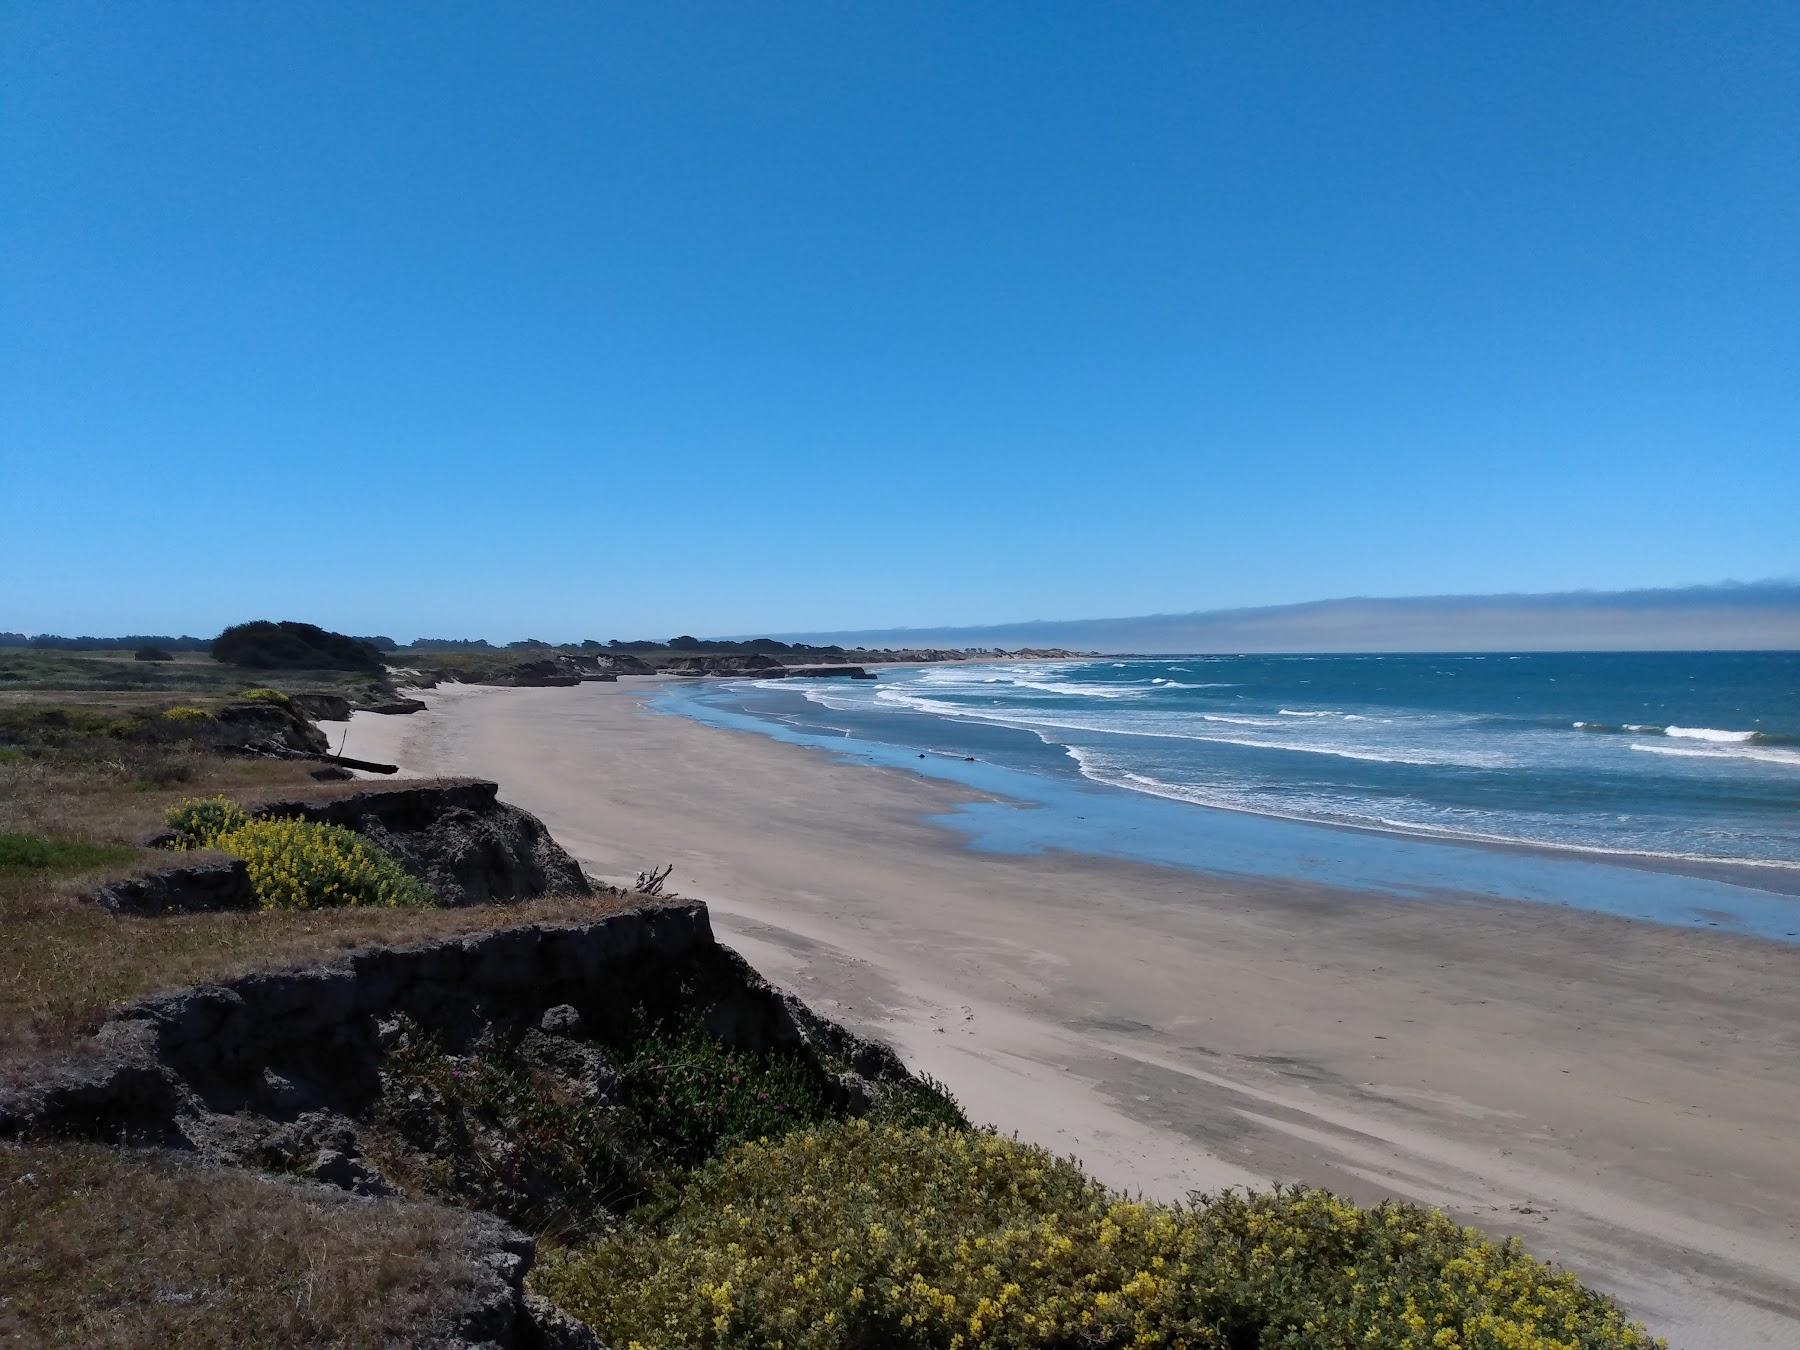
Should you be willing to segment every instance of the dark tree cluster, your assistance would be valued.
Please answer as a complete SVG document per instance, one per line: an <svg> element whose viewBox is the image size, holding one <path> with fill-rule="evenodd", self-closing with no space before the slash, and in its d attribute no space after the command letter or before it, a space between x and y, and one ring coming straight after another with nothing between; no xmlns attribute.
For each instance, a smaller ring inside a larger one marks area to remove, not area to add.
<svg viewBox="0 0 1800 1350"><path fill-rule="evenodd" d="M0 632L0 648L25 648L84 651L105 650L125 650L155 647L170 651L202 651L208 649L211 639L188 636L128 635L113 637L84 636L68 637L52 634L41 634L34 636L13 632Z"/></svg>
<svg viewBox="0 0 1800 1350"><path fill-rule="evenodd" d="M301 669L362 671L380 675L384 669L380 650L368 641L322 629L315 625L291 621L276 622L260 620L228 627L211 643L211 654L220 662L258 669Z"/></svg>

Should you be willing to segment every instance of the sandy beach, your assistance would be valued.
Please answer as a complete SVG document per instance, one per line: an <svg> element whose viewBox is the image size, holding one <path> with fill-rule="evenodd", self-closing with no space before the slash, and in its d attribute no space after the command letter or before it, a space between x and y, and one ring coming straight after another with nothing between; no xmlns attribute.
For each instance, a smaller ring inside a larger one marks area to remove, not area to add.
<svg viewBox="0 0 1800 1350"><path fill-rule="evenodd" d="M1164 1198L1230 1185L1309 1181L1369 1202L1391 1196L1433 1204L1571 1267L1680 1347L1800 1347L1800 948L1530 905L1413 901L1068 855L1025 857L973 853L929 817L969 798L966 790L644 710L653 681L547 689L437 688L413 717L355 716L344 750L423 774L476 774L500 780L503 797L538 814L596 878L627 882L641 867L672 862L671 889L708 901L720 937L826 1015L885 1040L955 1090L973 1118L1079 1158L1102 1180Z"/></svg>

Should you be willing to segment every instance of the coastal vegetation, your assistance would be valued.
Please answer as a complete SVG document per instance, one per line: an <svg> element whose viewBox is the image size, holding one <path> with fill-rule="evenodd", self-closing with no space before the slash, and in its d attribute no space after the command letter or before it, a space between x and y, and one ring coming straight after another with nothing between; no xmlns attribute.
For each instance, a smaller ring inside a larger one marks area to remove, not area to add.
<svg viewBox="0 0 1800 1350"><path fill-rule="evenodd" d="M253 897L263 909L315 909L341 906L424 907L437 903L429 890L374 844L355 831L339 825L302 820L252 818L227 797L186 800L171 811L167 822L178 837L174 847L211 849L246 860Z"/></svg>
<svg viewBox="0 0 1800 1350"><path fill-rule="evenodd" d="M747 1143L694 1173L672 1204L645 1212L590 1246L559 1254L534 1276L539 1288L618 1346L789 1346L802 1350L881 1345L901 1350L976 1347L1218 1347L1239 1350L1332 1346L1459 1347L1468 1350L1632 1350L1656 1344L1608 1301L1524 1254L1515 1242L1496 1243L1431 1211L1394 1203L1367 1210L1311 1188L1197 1196L1187 1205L1157 1205L1117 1195L1041 1149L987 1132L943 1127L902 1129L861 1119Z"/></svg>
<svg viewBox="0 0 1800 1350"><path fill-rule="evenodd" d="M924 1080L866 1085L867 1097L852 1097L836 1089L835 1066L798 1047L738 1046L705 1029L695 1011L663 1020L638 1009L626 1034L601 1043L531 1032L518 1040L490 1039L454 1054L430 1031L404 1019L396 1025L397 1045L382 1064L384 1090L367 1147L385 1174L416 1192L500 1215L529 1232L556 1242L577 1241L611 1229L620 1215L676 1196L694 1168L747 1141L775 1138L865 1111L870 1118L906 1124L932 1120L967 1126L960 1110L941 1086Z"/></svg>

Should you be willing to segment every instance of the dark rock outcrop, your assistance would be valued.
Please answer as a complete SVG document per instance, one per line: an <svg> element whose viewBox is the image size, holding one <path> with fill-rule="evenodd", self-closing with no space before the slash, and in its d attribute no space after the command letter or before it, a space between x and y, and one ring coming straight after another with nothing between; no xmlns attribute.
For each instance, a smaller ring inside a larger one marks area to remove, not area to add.
<svg viewBox="0 0 1800 1350"><path fill-rule="evenodd" d="M548 658L522 662L515 666L503 682L518 687L564 687L579 684L582 680L582 672L571 660L564 658Z"/></svg>
<svg viewBox="0 0 1800 1350"><path fill-rule="evenodd" d="M344 721L348 719L352 709L350 701L346 696L328 693L301 693L291 695L290 700L293 707L304 716L314 720Z"/></svg>
<svg viewBox="0 0 1800 1350"><path fill-rule="evenodd" d="M878 676L859 665L825 665L789 668L786 673L791 678L844 678L860 680L874 680Z"/></svg>
<svg viewBox="0 0 1800 1350"><path fill-rule="evenodd" d="M646 675L655 673L655 668L637 656L627 653L615 653L596 657L598 669L616 674Z"/></svg>
<svg viewBox="0 0 1800 1350"><path fill-rule="evenodd" d="M426 710L428 706L420 700L408 698L395 698L373 705L368 711L385 715L407 715Z"/></svg>
<svg viewBox="0 0 1800 1350"><path fill-rule="evenodd" d="M216 725L223 730L229 743L219 746L251 754L286 756L293 752L324 753L329 749L327 738L311 721L287 704L273 701L253 700L228 704L217 709L214 715Z"/></svg>
<svg viewBox="0 0 1800 1350"><path fill-rule="evenodd" d="M257 908L246 863L234 858L188 864L107 884L94 893L95 902L116 913L142 916Z"/></svg>
<svg viewBox="0 0 1800 1350"><path fill-rule="evenodd" d="M438 784L415 784L373 789L318 801L266 801L255 809L257 816L301 819L344 826L363 834L425 884L448 906L496 903L551 894L591 895L592 889L577 863L557 844L536 816L497 800L497 785L490 781L472 780Z"/></svg>
<svg viewBox="0 0 1800 1350"><path fill-rule="evenodd" d="M663 672L686 676L747 676L779 678L790 672L779 661L766 654L702 656L681 658L668 662L663 668Z"/></svg>

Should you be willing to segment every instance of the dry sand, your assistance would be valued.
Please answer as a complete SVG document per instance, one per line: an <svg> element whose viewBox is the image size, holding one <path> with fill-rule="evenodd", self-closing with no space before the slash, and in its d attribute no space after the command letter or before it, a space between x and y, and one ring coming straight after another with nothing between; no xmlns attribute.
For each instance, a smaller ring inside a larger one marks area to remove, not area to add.
<svg viewBox="0 0 1800 1350"><path fill-rule="evenodd" d="M973 854L927 816L970 798L962 789L644 710L645 681L538 690L439 689L421 715L354 719L347 753L401 763L408 771L497 777L504 797L537 813L596 877L627 881L641 866L673 862L672 889L709 901L720 937L826 1015L895 1043L911 1064L947 1081L974 1117L1079 1158L1103 1180L1165 1198L1224 1185L1306 1180L1370 1201L1390 1195L1432 1204L1572 1267L1680 1347L1800 1347L1800 949L1527 905L1407 901L1064 855L1028 858Z"/></svg>

